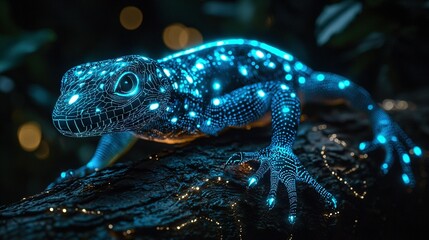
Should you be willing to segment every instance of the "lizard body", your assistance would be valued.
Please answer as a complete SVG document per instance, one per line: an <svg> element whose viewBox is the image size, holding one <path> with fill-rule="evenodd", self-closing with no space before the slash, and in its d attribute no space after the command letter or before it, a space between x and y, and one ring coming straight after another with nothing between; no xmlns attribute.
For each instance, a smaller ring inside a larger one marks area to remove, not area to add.
<svg viewBox="0 0 429 240"><path fill-rule="evenodd" d="M82 168L72 171L64 172L58 181L74 176L81 176L92 170L105 167L130 147L137 137L149 140L167 143L177 143L190 141L201 136L216 135L227 127L242 127L260 120L267 114L271 115L273 132L271 144L262 150L254 152L242 152L233 154L226 164L237 164L252 160L259 160L261 164L258 170L249 180L249 185L254 186L268 170L271 176L271 188L266 201L270 209L275 205L278 183L284 184L288 192L290 206L289 223L295 222L297 201L295 188L297 180L312 185L323 199L334 207L338 204L335 197L313 179L293 152L292 148L300 119L300 95L307 102L343 99L350 103L356 109L367 112L371 120L374 134L374 140L360 144L359 149L366 152L382 146L386 151L386 157L381 167L384 172L388 171L393 162L395 151L400 157L403 170L402 180L405 184L414 185L414 180L410 165L410 157L407 148L417 157L423 153L372 99L366 90L343 77L334 74L314 71L290 54L269 45L253 40L229 39L202 45L156 60L134 55L76 66L68 71L62 79L61 93L53 112L53 121L55 126L63 135L77 137L102 136L93 158Z"/></svg>

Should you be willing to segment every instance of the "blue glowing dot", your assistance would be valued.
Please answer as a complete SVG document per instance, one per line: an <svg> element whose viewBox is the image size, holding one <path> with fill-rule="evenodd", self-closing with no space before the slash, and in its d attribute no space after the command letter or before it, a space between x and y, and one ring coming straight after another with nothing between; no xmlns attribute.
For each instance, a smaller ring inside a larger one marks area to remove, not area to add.
<svg viewBox="0 0 429 240"><path fill-rule="evenodd" d="M291 68L289 64L284 64L283 67L286 72L290 72L291 70Z"/></svg>
<svg viewBox="0 0 429 240"><path fill-rule="evenodd" d="M239 68L239 72L244 76L247 76L248 75L248 71L247 71L246 67L242 66Z"/></svg>
<svg viewBox="0 0 429 240"><path fill-rule="evenodd" d="M80 95L76 94L74 95L69 99L68 104L72 104L76 102L79 97L79 96Z"/></svg>
<svg viewBox="0 0 429 240"><path fill-rule="evenodd" d="M250 177L248 180L248 185L249 187L253 186L257 184L257 179L254 177Z"/></svg>
<svg viewBox="0 0 429 240"><path fill-rule="evenodd" d="M107 71L103 70L100 74L100 75L104 75Z"/></svg>
<svg viewBox="0 0 429 240"><path fill-rule="evenodd" d="M301 70L305 67L304 66L301 62L296 62L294 66L295 69L297 70Z"/></svg>
<svg viewBox="0 0 429 240"><path fill-rule="evenodd" d="M104 88L104 84L100 84L99 87L99 88L103 90Z"/></svg>
<svg viewBox="0 0 429 240"><path fill-rule="evenodd" d="M195 66L196 68L200 70L203 69L204 69L204 65L200 62L197 62Z"/></svg>
<svg viewBox="0 0 429 240"><path fill-rule="evenodd" d="M259 97L264 97L266 95L264 91L262 90L258 90L257 93Z"/></svg>
<svg viewBox="0 0 429 240"><path fill-rule="evenodd" d="M292 61L293 60L293 56L291 54L287 53L286 52L283 56L283 58L289 61Z"/></svg>
<svg viewBox="0 0 429 240"><path fill-rule="evenodd" d="M221 56L220 54L220 59L224 61L227 61L228 59L228 57L226 55L222 54Z"/></svg>
<svg viewBox="0 0 429 240"><path fill-rule="evenodd" d="M166 91L164 87L160 87L160 91L161 93L165 93L165 91Z"/></svg>
<svg viewBox="0 0 429 240"><path fill-rule="evenodd" d="M385 144L386 143L386 139L383 135L379 135L378 134L377 139L381 144Z"/></svg>
<svg viewBox="0 0 429 240"><path fill-rule="evenodd" d="M258 50L257 51L256 49L255 54L258 58L263 58L265 55L262 51Z"/></svg>
<svg viewBox="0 0 429 240"><path fill-rule="evenodd" d="M292 80L292 78L293 78L291 74L286 74L285 79L288 81Z"/></svg>
<svg viewBox="0 0 429 240"><path fill-rule="evenodd" d="M175 123L179 120L178 119L177 117L173 117L170 121L173 123Z"/></svg>
<svg viewBox="0 0 429 240"><path fill-rule="evenodd" d="M349 80L346 80L345 79L344 84L346 87L350 86L350 81Z"/></svg>
<svg viewBox="0 0 429 240"><path fill-rule="evenodd" d="M363 142L359 144L359 150L363 151L366 147L366 143Z"/></svg>
<svg viewBox="0 0 429 240"><path fill-rule="evenodd" d="M418 156L421 156L422 155L422 151L420 147L416 146L413 148L413 150L414 154Z"/></svg>
<svg viewBox="0 0 429 240"><path fill-rule="evenodd" d="M186 77L187 81L191 84L193 83L193 80L191 76L187 75Z"/></svg>
<svg viewBox="0 0 429 240"><path fill-rule="evenodd" d="M173 84L173 88L176 89L178 89L178 85L175 81Z"/></svg>
<svg viewBox="0 0 429 240"><path fill-rule="evenodd" d="M208 119L206 122L207 127L208 126L211 125L211 119Z"/></svg>
<svg viewBox="0 0 429 240"><path fill-rule="evenodd" d="M296 95L295 93L291 93L290 95L293 99L294 97L295 99Z"/></svg>
<svg viewBox="0 0 429 240"><path fill-rule="evenodd" d="M289 215L288 218L288 220L290 224L294 224L296 220L296 216L292 215Z"/></svg>
<svg viewBox="0 0 429 240"><path fill-rule="evenodd" d="M97 113L101 111L100 108L96 108L95 111Z"/></svg>
<svg viewBox="0 0 429 240"><path fill-rule="evenodd" d="M388 164L387 163L383 163L381 167L382 170L384 171L388 169Z"/></svg>
<svg viewBox="0 0 429 240"><path fill-rule="evenodd" d="M213 83L212 87L214 90L218 90L222 87L221 86L218 82L214 82L216 83Z"/></svg>
<svg viewBox="0 0 429 240"><path fill-rule="evenodd" d="M63 172L60 174L61 178L65 178L66 176L66 172Z"/></svg>
<svg viewBox="0 0 429 240"><path fill-rule="evenodd" d="M218 106L220 104L220 100L218 98L214 98L212 101L213 105Z"/></svg>
<svg viewBox="0 0 429 240"><path fill-rule="evenodd" d="M93 72L94 71L89 71L88 74L92 74Z"/></svg>
<svg viewBox="0 0 429 240"><path fill-rule="evenodd" d="M275 200L275 198L273 197L271 197L267 199L267 204L270 208L274 206Z"/></svg>
<svg viewBox="0 0 429 240"><path fill-rule="evenodd" d="M290 108L286 107L283 107L282 111L283 113L287 113L290 112Z"/></svg>
<svg viewBox="0 0 429 240"><path fill-rule="evenodd" d="M151 110L155 110L159 107L159 103L153 103L149 105L149 109Z"/></svg>
<svg viewBox="0 0 429 240"><path fill-rule="evenodd" d="M115 60L118 62L124 60L122 59L124 58L119 58Z"/></svg>
<svg viewBox="0 0 429 240"><path fill-rule="evenodd" d="M395 142L398 140L396 136L392 136L391 139L394 143Z"/></svg>
<svg viewBox="0 0 429 240"><path fill-rule="evenodd" d="M403 175L402 173L402 179L404 183L404 184L408 185L410 183L410 179L408 175L404 173Z"/></svg>
<svg viewBox="0 0 429 240"><path fill-rule="evenodd" d="M331 200L334 205L334 208L337 208L337 201L335 197L332 197Z"/></svg>
<svg viewBox="0 0 429 240"><path fill-rule="evenodd" d="M189 114L190 117L195 117L196 115L197 114L193 111L190 111Z"/></svg>
<svg viewBox="0 0 429 240"><path fill-rule="evenodd" d="M268 66L269 68L274 69L276 67L275 63L271 62L268 64Z"/></svg>
<svg viewBox="0 0 429 240"><path fill-rule="evenodd" d="M300 76L298 79L298 81L300 84L304 84L306 80L305 77Z"/></svg>
<svg viewBox="0 0 429 240"><path fill-rule="evenodd" d="M323 81L325 79L325 75L323 74L318 74L316 77L317 80L319 81Z"/></svg>
<svg viewBox="0 0 429 240"><path fill-rule="evenodd" d="M338 83L338 87L341 89L344 89L345 88L345 84L341 81Z"/></svg>
<svg viewBox="0 0 429 240"><path fill-rule="evenodd" d="M288 90L289 89L285 84L281 84L280 86L282 90Z"/></svg>
<svg viewBox="0 0 429 240"><path fill-rule="evenodd" d="M367 107L368 110L373 110L373 105L371 104L370 103Z"/></svg>
<svg viewBox="0 0 429 240"><path fill-rule="evenodd" d="M410 159L409 155L405 153L405 154L402 155L402 158L403 162L407 164L410 163Z"/></svg>
<svg viewBox="0 0 429 240"><path fill-rule="evenodd" d="M80 71L78 71L74 74L76 74L76 76L78 76L82 74L84 72Z"/></svg>
<svg viewBox="0 0 429 240"><path fill-rule="evenodd" d="M170 71L167 69L163 69L163 70L167 77L170 77L171 75Z"/></svg>

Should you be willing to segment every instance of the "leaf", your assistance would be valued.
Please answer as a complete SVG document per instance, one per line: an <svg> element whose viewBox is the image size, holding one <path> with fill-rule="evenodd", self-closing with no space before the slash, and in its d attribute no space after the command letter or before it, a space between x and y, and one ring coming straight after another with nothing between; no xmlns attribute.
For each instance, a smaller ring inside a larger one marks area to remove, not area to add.
<svg viewBox="0 0 429 240"><path fill-rule="evenodd" d="M362 4L353 0L348 0L339 3L333 4L326 6L322 12L319 16L316 21L316 29L317 41L319 45L322 45L329 41L333 35L341 31L347 27L362 10Z"/></svg>

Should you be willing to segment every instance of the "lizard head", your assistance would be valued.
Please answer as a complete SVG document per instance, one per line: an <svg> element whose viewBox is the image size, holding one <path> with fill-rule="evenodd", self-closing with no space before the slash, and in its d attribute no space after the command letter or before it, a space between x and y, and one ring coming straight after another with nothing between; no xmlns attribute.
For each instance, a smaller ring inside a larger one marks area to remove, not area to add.
<svg viewBox="0 0 429 240"><path fill-rule="evenodd" d="M61 94L55 105L52 116L54 125L63 135L76 137L97 136L107 133L138 130L156 122L165 112L166 105L169 99L171 87L168 83L165 75L157 65L156 61L140 56L132 55L114 59L83 64L72 68L66 72L62 79L61 86Z"/></svg>

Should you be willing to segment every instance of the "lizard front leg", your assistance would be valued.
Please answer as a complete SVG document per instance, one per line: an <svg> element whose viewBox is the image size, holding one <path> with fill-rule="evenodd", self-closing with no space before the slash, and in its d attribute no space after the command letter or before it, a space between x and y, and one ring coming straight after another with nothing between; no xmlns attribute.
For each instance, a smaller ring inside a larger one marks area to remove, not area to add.
<svg viewBox="0 0 429 240"><path fill-rule="evenodd" d="M295 223L297 204L296 181L301 181L313 186L322 197L326 201L335 208L337 203L335 198L310 176L294 153L292 149L296 133L300 120L300 103L298 98L294 92L290 91L288 87L280 82L271 82L264 85L257 84L243 88L233 92L222 98L225 103L222 107L222 111L227 112L236 111L240 109L246 109L246 112L253 112L257 115L269 109L263 109L266 105L271 111L273 133L271 143L268 147L262 149L256 152L242 152L234 153L226 163L227 165L238 164L252 160L256 160L260 162L260 167L252 177L248 180L249 186L253 186L270 170L271 185L266 202L270 210L275 204L279 183L281 183L286 187L289 199L290 209L288 220L291 224ZM235 114L230 116L228 121L242 124L244 119L249 121L248 115ZM234 99L234 101L225 101L228 99Z"/></svg>
<svg viewBox="0 0 429 240"><path fill-rule="evenodd" d="M59 183L72 178L82 177L88 174L103 168L113 163L135 143L137 139L132 132L120 132L118 133L114 133L103 135L100 140L94 155L87 164L77 169L69 170L62 172L58 178L47 187L48 190L52 188Z"/></svg>

